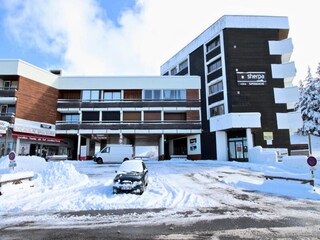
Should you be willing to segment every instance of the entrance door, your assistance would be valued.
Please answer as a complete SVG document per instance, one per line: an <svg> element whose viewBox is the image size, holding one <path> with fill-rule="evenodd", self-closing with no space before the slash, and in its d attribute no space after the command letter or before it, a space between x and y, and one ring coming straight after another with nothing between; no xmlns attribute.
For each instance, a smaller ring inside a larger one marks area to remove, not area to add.
<svg viewBox="0 0 320 240"><path fill-rule="evenodd" d="M243 162L244 161L248 161L247 150L247 139L245 138L230 138L229 140L228 138L229 154L229 160L232 161L239 161Z"/></svg>

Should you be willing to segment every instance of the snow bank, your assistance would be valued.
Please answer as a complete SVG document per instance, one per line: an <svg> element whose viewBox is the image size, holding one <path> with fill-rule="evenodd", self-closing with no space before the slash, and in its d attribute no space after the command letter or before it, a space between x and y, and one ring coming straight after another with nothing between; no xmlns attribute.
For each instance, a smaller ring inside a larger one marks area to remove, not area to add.
<svg viewBox="0 0 320 240"><path fill-rule="evenodd" d="M48 162L46 168L38 174L38 178L36 179L35 184L45 189L51 189L66 188L89 182L89 180L88 176L83 174L79 173L73 165L69 163L59 162Z"/></svg>
<svg viewBox="0 0 320 240"><path fill-rule="evenodd" d="M263 164L270 163L275 163L277 160L277 154L275 150L270 150L264 149L260 146L256 146L248 150L248 156L249 162L260 163L265 163Z"/></svg>
<svg viewBox="0 0 320 240"><path fill-rule="evenodd" d="M310 168L308 164L307 163L307 158L308 157L300 155L302 156L284 156L283 159L283 164L286 166L295 168L304 170L308 170Z"/></svg>

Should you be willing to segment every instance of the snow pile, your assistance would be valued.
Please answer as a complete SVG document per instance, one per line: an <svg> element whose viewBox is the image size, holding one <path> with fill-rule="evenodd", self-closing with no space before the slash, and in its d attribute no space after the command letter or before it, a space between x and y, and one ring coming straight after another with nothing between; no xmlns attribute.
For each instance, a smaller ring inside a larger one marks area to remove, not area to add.
<svg viewBox="0 0 320 240"><path fill-rule="evenodd" d="M47 165L47 164L44 158L39 157L35 156L17 156L15 160L16 164L16 166L14 169L15 172L28 171L39 172L45 169ZM4 157L0 158L0 169L9 169L9 165L10 161L7 155Z"/></svg>
<svg viewBox="0 0 320 240"><path fill-rule="evenodd" d="M73 165L69 163L59 162L48 162L46 168L38 174L38 176L35 182L36 185L41 187L46 190L51 189L58 189L71 187L76 185L88 183L89 179L87 175L82 174L77 171Z"/></svg>

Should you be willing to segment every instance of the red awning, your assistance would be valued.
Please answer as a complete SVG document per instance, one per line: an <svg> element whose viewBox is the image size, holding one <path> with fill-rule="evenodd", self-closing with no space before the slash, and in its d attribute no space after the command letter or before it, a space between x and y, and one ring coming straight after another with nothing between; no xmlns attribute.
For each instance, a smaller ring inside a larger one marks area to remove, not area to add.
<svg viewBox="0 0 320 240"><path fill-rule="evenodd" d="M64 140L61 138L46 136L35 135L29 134L25 134L13 133L12 136L13 138L17 138L22 139L36 141L48 142L59 143L63 142Z"/></svg>

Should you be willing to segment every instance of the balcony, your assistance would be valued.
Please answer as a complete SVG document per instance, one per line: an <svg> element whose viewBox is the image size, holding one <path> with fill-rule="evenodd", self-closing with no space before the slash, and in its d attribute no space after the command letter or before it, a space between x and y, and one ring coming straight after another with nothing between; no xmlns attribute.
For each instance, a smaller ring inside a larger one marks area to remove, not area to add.
<svg viewBox="0 0 320 240"><path fill-rule="evenodd" d="M231 113L223 115L216 116L210 118L210 131L213 132L217 131L221 131L234 128L261 128L261 123L260 119L261 115L260 113L253 112L251 113Z"/></svg>
<svg viewBox="0 0 320 240"><path fill-rule="evenodd" d="M64 112L69 109L93 108L138 108L161 107L201 107L200 99L192 100L136 100L138 99L130 100L120 100L110 101L100 100L84 101L77 99L58 99L58 112Z"/></svg>
<svg viewBox="0 0 320 240"><path fill-rule="evenodd" d="M0 88L0 98L7 97L15 97L17 90L16 88Z"/></svg>
<svg viewBox="0 0 320 240"><path fill-rule="evenodd" d="M3 121L4 121L8 122L12 124L14 123L15 115L14 113L1 113L0 116L0 120Z"/></svg>
<svg viewBox="0 0 320 240"><path fill-rule="evenodd" d="M299 94L298 87L294 86L296 87L280 88L274 88L274 91L275 103L294 103L298 101L299 99Z"/></svg>
<svg viewBox="0 0 320 240"><path fill-rule="evenodd" d="M293 79L296 74L295 63L293 62L288 62L290 63L280 64L271 64L272 74L272 78L277 79L277 78L284 79L284 82L286 86L292 85L291 84Z"/></svg>
<svg viewBox="0 0 320 240"><path fill-rule="evenodd" d="M74 122L56 121L56 131L63 130L61 131L74 130L135 130L133 131L142 130L197 130L201 131L201 121L182 121L167 120L163 121L105 121L90 121Z"/></svg>
<svg viewBox="0 0 320 240"><path fill-rule="evenodd" d="M300 112L290 112L286 113L276 113L276 114L278 129L289 129L296 130L302 127L303 124L302 117Z"/></svg>
<svg viewBox="0 0 320 240"><path fill-rule="evenodd" d="M293 48L292 39L290 38L279 41L269 41L269 47L270 55L281 55L282 63L288 63L291 57L291 53L293 52Z"/></svg>

